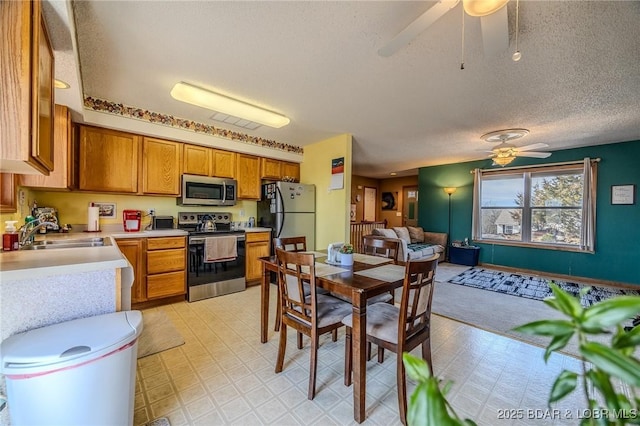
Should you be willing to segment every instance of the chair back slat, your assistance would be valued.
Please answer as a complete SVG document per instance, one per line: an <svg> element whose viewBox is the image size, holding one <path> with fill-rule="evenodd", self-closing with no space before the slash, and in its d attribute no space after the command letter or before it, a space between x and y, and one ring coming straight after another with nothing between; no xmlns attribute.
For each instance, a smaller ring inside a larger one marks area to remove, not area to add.
<svg viewBox="0 0 640 426"><path fill-rule="evenodd" d="M286 251L276 247L276 253L278 268L278 284L280 288L282 313L308 323L315 322L315 309L316 301L315 290L316 286L315 265L314 255L310 253L302 253ZM309 299L306 299L304 291L304 282L310 285L311 293Z"/></svg>
<svg viewBox="0 0 640 426"><path fill-rule="evenodd" d="M366 236L362 238L362 243L363 253L365 254L394 259L392 260L397 263L399 250L399 241L393 240L388 240L380 237L372 236Z"/></svg>
<svg viewBox="0 0 640 426"><path fill-rule="evenodd" d="M298 236L296 237L281 237L273 239L273 243L274 251L278 248L286 251L295 252L300 252L307 251L306 242L306 236Z"/></svg>

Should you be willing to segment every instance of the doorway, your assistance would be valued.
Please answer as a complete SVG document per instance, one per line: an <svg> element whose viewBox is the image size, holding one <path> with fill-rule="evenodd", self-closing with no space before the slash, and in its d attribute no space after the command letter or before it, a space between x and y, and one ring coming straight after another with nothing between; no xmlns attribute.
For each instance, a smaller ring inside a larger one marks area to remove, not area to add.
<svg viewBox="0 0 640 426"><path fill-rule="evenodd" d="M417 227L418 221L417 213L418 211L418 186L407 186L403 188L403 221L402 219L403 226L408 226Z"/></svg>
<svg viewBox="0 0 640 426"><path fill-rule="evenodd" d="M364 211L363 220L373 222L376 220L376 208L377 192L377 188L371 187L364 187Z"/></svg>

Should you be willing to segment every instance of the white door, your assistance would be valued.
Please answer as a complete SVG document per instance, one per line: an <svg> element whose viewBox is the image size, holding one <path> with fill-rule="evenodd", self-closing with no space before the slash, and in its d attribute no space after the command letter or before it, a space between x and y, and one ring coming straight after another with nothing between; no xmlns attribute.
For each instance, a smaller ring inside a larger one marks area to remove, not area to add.
<svg viewBox="0 0 640 426"><path fill-rule="evenodd" d="M364 187L364 216L363 220L372 222L376 220L376 211L377 189L370 187Z"/></svg>

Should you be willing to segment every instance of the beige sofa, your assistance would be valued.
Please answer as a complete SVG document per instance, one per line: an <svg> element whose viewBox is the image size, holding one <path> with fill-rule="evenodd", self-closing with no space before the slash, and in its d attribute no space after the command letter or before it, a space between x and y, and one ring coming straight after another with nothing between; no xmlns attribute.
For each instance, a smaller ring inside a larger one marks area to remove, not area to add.
<svg viewBox="0 0 640 426"><path fill-rule="evenodd" d="M374 229L371 234L378 237L400 241L400 251L398 256L398 260L405 261L426 258L438 253L442 254L440 260L444 261L444 254L448 237L446 233L429 232L425 231L420 227L395 227L388 229Z"/></svg>

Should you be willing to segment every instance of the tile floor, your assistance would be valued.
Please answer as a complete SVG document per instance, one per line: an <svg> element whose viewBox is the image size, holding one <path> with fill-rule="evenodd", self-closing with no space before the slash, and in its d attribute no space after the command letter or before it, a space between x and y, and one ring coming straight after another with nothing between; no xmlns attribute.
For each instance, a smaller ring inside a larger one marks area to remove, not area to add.
<svg viewBox="0 0 640 426"><path fill-rule="evenodd" d="M160 307L172 320L186 341L185 345L140 359L137 372L134 423L138 426L158 417L167 416L172 426L189 425L353 425L352 388L343 386L344 330L340 331L338 343L325 336L320 347L316 398L312 401L307 400L309 353L307 340L304 350L296 350L295 335L290 330L284 370L280 375L274 373L279 335L271 330L268 343L261 345L259 335L259 310L260 286L242 292L192 303L184 302ZM442 379L454 381L448 398L460 416L474 419L479 425L578 424L576 418L584 404L579 393L557 406L556 418L535 418L547 413L546 401L551 384L562 369L579 370L579 360L554 353L546 365L542 359L543 349L437 316L433 316L432 347L435 374ZM374 359L367 364L367 425L401 425L398 415L395 372L395 354L387 353L383 364L378 364ZM499 419L501 413L521 419ZM271 307L275 306L275 291L271 291ZM273 323L273 309L269 319ZM419 347L413 352L419 356Z"/></svg>

